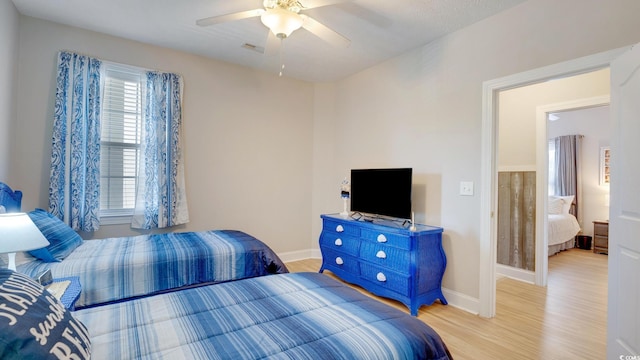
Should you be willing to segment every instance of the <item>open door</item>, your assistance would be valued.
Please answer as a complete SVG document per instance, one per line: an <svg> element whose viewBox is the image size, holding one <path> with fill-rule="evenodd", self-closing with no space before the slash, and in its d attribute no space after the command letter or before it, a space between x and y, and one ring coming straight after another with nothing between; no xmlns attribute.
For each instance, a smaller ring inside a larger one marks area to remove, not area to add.
<svg viewBox="0 0 640 360"><path fill-rule="evenodd" d="M640 192L637 187L640 183L640 142L638 138L640 134L640 45L636 45L611 63L611 104L612 126L611 153L611 192L608 279L608 304L607 359L622 359L626 355L640 355L640 282L638 278L640 271Z"/></svg>

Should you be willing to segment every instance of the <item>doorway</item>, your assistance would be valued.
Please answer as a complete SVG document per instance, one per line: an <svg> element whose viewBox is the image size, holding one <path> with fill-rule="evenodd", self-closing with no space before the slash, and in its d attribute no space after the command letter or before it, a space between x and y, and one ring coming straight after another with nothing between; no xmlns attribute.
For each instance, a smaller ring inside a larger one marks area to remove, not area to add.
<svg viewBox="0 0 640 360"><path fill-rule="evenodd" d="M498 95L500 91L585 73L608 67L611 61L628 49L624 48L609 51L505 77L485 82L483 86L483 105L482 166L480 246L480 276L479 315L485 317L495 317L496 291L495 283L496 275L496 221L497 185L498 154L497 141L499 135L498 120ZM541 194L537 194L539 204L544 202L539 198Z"/></svg>
<svg viewBox="0 0 640 360"><path fill-rule="evenodd" d="M540 149L539 157L548 157L538 165L538 171L544 181L549 179L548 155L546 139L571 133L580 134L582 142L579 168L581 173L579 188L578 211L577 219L581 228L581 234L593 237L593 222L597 220L608 220L609 204L609 184L601 183L599 169L601 162L601 149L610 146L610 134L609 95L601 96L545 106L538 109L538 119L547 124L546 131L538 137L548 136L540 142L545 149ZM548 255L546 251L549 242L546 238L536 252L544 261L540 261L541 271L536 272L536 285L546 286L548 271ZM548 231L552 224L546 224L543 231L545 236L549 235ZM548 183L543 183L542 190L548 190ZM544 212L544 220L548 219L548 212ZM550 115L554 115L552 120L545 121ZM548 191L543 194L544 199L549 195ZM607 78L609 77L607 68Z"/></svg>
<svg viewBox="0 0 640 360"><path fill-rule="evenodd" d="M498 136L496 140L498 156L498 208L497 261L496 270L498 274L542 286L546 285L548 266L546 259L549 239L555 243L562 241L562 248L574 245L568 241L573 235L571 231L577 232L575 223L571 223L569 219L556 219L562 216L552 216L553 223L549 223L547 214L548 154L548 134L559 135L587 135L581 139L583 146L581 183L576 203L581 210L587 206L594 207L594 193L608 192L608 188L602 190L598 185L598 175L597 168L600 146L609 144L607 118L606 112L600 124L587 116L591 109L609 104L610 76L608 67L599 70L505 90L498 91ZM587 226L594 218L584 218L582 210L577 212L583 235L591 235L591 227ZM589 126L580 126L577 116L583 112L583 121L588 122ZM546 121L550 114L554 115L555 122ZM505 218L505 208L511 209L512 214L507 213ZM508 203L515 199L520 201L514 205ZM513 253L517 253L517 259L523 259L515 262ZM550 239L549 229L554 230ZM600 201L597 210L602 210ZM560 246L553 246L554 252ZM524 209L519 210L516 204Z"/></svg>

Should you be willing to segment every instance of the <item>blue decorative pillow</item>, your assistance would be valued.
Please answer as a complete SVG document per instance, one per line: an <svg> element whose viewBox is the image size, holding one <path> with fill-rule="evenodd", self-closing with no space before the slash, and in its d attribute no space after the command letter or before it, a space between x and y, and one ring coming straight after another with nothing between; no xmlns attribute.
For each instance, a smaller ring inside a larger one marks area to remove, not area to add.
<svg viewBox="0 0 640 360"><path fill-rule="evenodd" d="M6 269L0 269L0 359L90 359L91 346L88 331L82 323L74 318L70 312L52 295L40 285L25 275Z"/></svg>
<svg viewBox="0 0 640 360"><path fill-rule="evenodd" d="M50 243L47 247L35 250L29 251L29 254L46 262L57 262L64 259L67 256L77 247L82 244L83 240L76 232L58 218L44 210L40 209L36 209L28 213L31 219Z"/></svg>

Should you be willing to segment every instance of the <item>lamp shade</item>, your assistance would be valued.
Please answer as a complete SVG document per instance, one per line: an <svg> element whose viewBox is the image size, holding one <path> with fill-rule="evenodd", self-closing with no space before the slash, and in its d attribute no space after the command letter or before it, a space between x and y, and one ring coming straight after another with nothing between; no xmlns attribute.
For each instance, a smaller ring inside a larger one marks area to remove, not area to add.
<svg viewBox="0 0 640 360"><path fill-rule="evenodd" d="M280 8L275 8L271 9L267 9L261 16L262 23L266 26L279 38L286 38L294 31L298 29L302 26L304 21L300 15L294 12Z"/></svg>
<svg viewBox="0 0 640 360"><path fill-rule="evenodd" d="M0 254L5 253L14 253L20 251L28 251L44 247L50 244L26 213L6 213L0 215ZM10 266L11 261L15 254L10 255ZM13 268L15 271L15 264Z"/></svg>

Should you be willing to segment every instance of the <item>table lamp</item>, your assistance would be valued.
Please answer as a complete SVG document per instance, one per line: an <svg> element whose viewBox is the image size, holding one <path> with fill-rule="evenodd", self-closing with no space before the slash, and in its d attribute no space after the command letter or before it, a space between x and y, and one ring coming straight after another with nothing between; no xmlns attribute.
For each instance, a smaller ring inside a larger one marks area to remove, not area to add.
<svg viewBox="0 0 640 360"><path fill-rule="evenodd" d="M16 271L15 257L15 253L19 251L27 251L42 248L50 244L26 213L6 213L0 215L0 254L8 253L9 261L8 269Z"/></svg>

